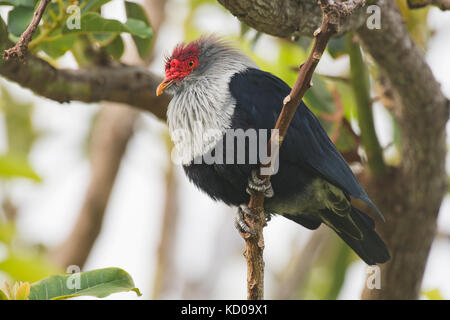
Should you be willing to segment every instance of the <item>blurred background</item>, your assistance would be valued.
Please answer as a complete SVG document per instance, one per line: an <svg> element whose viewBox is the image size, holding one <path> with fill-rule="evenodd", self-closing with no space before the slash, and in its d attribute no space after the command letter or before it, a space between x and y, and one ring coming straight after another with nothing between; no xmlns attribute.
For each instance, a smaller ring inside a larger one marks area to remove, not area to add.
<svg viewBox="0 0 450 320"><path fill-rule="evenodd" d="M114 266L122 268L130 274L146 299L246 299L246 264L243 256L244 242L233 226L233 208L214 202L188 182L180 166L173 165L170 159L170 142L166 125L150 113L134 111L125 106L110 103L88 104L73 102L64 105L38 96L0 77L0 282L7 280L36 281L48 275L63 271L70 260L85 270ZM266 299L359 299L367 274L367 267L335 234L324 228L313 232L283 218L274 217L265 229ZM141 0L154 31L151 56L145 60L137 58L130 34L122 34L126 49L121 61L146 66L157 74L163 75L164 58L178 42L192 40L204 33L215 33L233 41L264 69L273 73L292 85L297 75L296 66L306 59L311 39L301 38L291 42L259 33L242 24L215 0ZM349 162L364 162L364 156L357 147L359 131L354 115L356 103L349 75L349 58L344 48L347 40L343 37L332 41L329 50L320 63L312 87L304 100L320 118L332 139ZM426 51L426 57L446 96L450 98L450 14L434 7L404 12L408 27L417 43ZM439 215L438 235L433 244L422 287L422 299L450 299L450 199L446 196ZM375 125L386 162L394 165L400 161L398 154L398 133L386 99L376 86L372 86ZM100 7L103 17L126 21L124 1L113 0ZM81 63L68 51L60 57L47 59L61 68L77 68ZM143 299L129 293L112 294L111 299ZM6 22L11 7L2 6L0 13ZM373 63L365 56L368 69L372 77Z"/></svg>

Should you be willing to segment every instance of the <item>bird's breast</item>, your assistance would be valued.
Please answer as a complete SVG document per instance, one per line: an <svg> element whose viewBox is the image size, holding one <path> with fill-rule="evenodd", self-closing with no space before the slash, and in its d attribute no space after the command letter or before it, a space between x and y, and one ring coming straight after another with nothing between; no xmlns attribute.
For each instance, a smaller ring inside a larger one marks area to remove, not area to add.
<svg viewBox="0 0 450 320"><path fill-rule="evenodd" d="M230 128L235 106L235 102L227 90L222 90L211 88L211 83L205 82L199 82L195 84L187 87L173 98L169 105L167 115L170 133L175 146L175 155L176 159L179 163L188 164L195 158L203 155L215 147L225 134L226 130Z"/></svg>

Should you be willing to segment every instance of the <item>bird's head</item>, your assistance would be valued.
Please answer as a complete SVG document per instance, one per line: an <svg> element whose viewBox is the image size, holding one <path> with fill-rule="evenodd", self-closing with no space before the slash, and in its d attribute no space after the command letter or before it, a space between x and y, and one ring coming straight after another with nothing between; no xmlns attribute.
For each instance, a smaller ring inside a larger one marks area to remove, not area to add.
<svg viewBox="0 0 450 320"><path fill-rule="evenodd" d="M226 74L230 75L242 69L244 65L253 67L257 66L251 60L228 42L213 35L209 36L204 36L187 44L178 44L174 49L171 55L166 58L165 69L165 78L158 87L156 91L157 96L161 94L166 90L173 95L188 84L195 84L197 80L211 80L224 78Z"/></svg>
<svg viewBox="0 0 450 320"><path fill-rule="evenodd" d="M171 57L166 58L165 67L165 78L157 88L156 94L157 96L163 93L167 89L174 85L178 85L187 77L192 74L199 64L202 46L204 41L203 38L186 44L188 45L182 44L177 45L170 56Z"/></svg>

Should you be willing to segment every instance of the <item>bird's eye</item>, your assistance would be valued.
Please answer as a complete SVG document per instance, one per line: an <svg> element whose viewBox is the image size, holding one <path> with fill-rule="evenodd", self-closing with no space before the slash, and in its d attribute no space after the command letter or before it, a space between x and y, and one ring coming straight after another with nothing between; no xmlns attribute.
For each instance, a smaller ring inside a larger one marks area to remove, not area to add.
<svg viewBox="0 0 450 320"><path fill-rule="evenodd" d="M188 62L188 67L191 68L194 66L194 61L192 60Z"/></svg>

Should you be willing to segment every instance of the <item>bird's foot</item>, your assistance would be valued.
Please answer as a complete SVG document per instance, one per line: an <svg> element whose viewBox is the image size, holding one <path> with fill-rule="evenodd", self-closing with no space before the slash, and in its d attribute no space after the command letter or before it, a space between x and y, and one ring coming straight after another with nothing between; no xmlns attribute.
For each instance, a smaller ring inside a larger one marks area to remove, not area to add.
<svg viewBox="0 0 450 320"><path fill-rule="evenodd" d="M243 204L238 207L238 209L237 214L235 218L235 227L240 231L244 233L248 233L252 235L255 235L256 233L250 229L245 220L245 215L252 217L254 217L255 216L248 206L244 204Z"/></svg>
<svg viewBox="0 0 450 320"><path fill-rule="evenodd" d="M239 231L244 233L248 233L252 235L256 235L257 234L253 231L251 229L248 225L245 220L245 216L247 216L255 218L256 216L246 204L243 204L238 207L238 211L237 214L235 218L235 226ZM266 224L271 219L271 215L264 212L266 220Z"/></svg>
<svg viewBox="0 0 450 320"><path fill-rule="evenodd" d="M248 180L248 185L246 189L246 192L251 195L253 195L257 192L262 192L265 197L270 198L274 196L274 191L270 182L266 185L266 180L258 177L257 171L256 169L251 171L251 176Z"/></svg>

